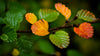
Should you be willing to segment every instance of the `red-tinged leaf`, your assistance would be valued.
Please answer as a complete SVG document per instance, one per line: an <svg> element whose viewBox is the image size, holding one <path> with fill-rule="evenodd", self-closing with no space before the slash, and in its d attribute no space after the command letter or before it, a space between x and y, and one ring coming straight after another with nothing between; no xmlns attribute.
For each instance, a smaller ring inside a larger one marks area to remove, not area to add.
<svg viewBox="0 0 100 56"><path fill-rule="evenodd" d="M74 28L74 32L80 36L86 39L88 39L92 37L93 35L93 26L90 25L92 24L85 22L81 24L80 24L79 28L75 27Z"/></svg>

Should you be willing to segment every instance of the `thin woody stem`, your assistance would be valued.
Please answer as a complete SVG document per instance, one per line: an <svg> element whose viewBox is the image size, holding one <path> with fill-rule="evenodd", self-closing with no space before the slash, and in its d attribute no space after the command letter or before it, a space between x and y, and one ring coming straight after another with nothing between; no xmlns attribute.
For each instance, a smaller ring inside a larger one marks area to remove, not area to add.
<svg viewBox="0 0 100 56"><path fill-rule="evenodd" d="M79 25L72 24L74 25L65 25L55 28L50 29L49 32L61 29L66 28L78 26ZM32 33L31 30L25 30L27 31L23 30L21 31L17 31L17 33ZM100 18L97 18L96 20L92 22L87 22L90 23L100 23ZM77 15L73 20L70 20L69 22L65 22L67 23L71 22L77 19Z"/></svg>

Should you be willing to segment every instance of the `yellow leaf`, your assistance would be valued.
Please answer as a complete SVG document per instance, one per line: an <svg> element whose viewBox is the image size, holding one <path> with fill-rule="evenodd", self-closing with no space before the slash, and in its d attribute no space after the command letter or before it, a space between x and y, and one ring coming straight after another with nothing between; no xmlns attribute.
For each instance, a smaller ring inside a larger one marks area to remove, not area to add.
<svg viewBox="0 0 100 56"><path fill-rule="evenodd" d="M18 56L19 54L19 53L18 49L13 49L12 55L14 56Z"/></svg>
<svg viewBox="0 0 100 56"><path fill-rule="evenodd" d="M27 13L25 16L27 21L32 24L36 22L37 20L37 16L36 18L35 14L31 13Z"/></svg>
<svg viewBox="0 0 100 56"><path fill-rule="evenodd" d="M31 27L32 33L34 33L36 35L41 36L45 36L49 34L48 30L49 26L48 27L48 22L43 19L40 20L34 23Z"/></svg>
<svg viewBox="0 0 100 56"><path fill-rule="evenodd" d="M63 4L59 3L56 3L55 6L56 10L58 10L64 17L65 15L66 20L68 20L70 18L71 14L71 10Z"/></svg>

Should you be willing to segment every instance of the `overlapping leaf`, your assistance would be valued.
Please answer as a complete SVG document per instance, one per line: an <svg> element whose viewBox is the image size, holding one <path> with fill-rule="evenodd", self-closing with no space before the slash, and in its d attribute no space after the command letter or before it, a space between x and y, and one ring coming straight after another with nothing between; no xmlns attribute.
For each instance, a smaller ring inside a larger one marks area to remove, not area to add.
<svg viewBox="0 0 100 56"><path fill-rule="evenodd" d="M51 34L49 37L49 38L53 44L54 44L58 47L62 49L62 48L66 48L68 45L70 40L68 35L69 34L64 31L60 30L58 31L54 34Z"/></svg>
<svg viewBox="0 0 100 56"><path fill-rule="evenodd" d="M36 22L37 20L37 18L34 13L27 13L25 16L27 21L32 24Z"/></svg>
<svg viewBox="0 0 100 56"><path fill-rule="evenodd" d="M34 23L31 27L32 33L39 36L45 36L49 34L48 29L49 27L48 22L43 19L40 20Z"/></svg>
<svg viewBox="0 0 100 56"><path fill-rule="evenodd" d="M7 25L13 28L18 29L20 23L23 19L23 16L20 11L11 10L6 13L6 17L4 18L6 25Z"/></svg>
<svg viewBox="0 0 100 56"><path fill-rule="evenodd" d="M52 22L56 20L59 15L60 14L56 11L51 9L40 9L39 12L39 19L44 19L49 22Z"/></svg>
<svg viewBox="0 0 100 56"><path fill-rule="evenodd" d="M81 11L80 9L77 13L78 18L81 19L86 20L84 21L89 21L90 22L95 20L96 19L94 14L89 11L81 9Z"/></svg>
<svg viewBox="0 0 100 56"><path fill-rule="evenodd" d="M50 26L50 28L54 28L59 27L63 25L64 25L65 21L66 21L63 15L59 15L57 20L54 21L49 24ZM59 24L59 22L60 22L60 23Z"/></svg>
<svg viewBox="0 0 100 56"><path fill-rule="evenodd" d="M70 18L71 14L71 10L63 4L61 3L56 3L55 6L56 10L60 12L64 17L65 15L66 20L68 20Z"/></svg>
<svg viewBox="0 0 100 56"><path fill-rule="evenodd" d="M22 36L18 39L17 43L17 47L18 45L19 50L23 50L25 52L29 52L29 49L31 52L33 43L32 40L32 38L26 36Z"/></svg>
<svg viewBox="0 0 100 56"><path fill-rule="evenodd" d="M6 17L4 18L5 20L6 25L9 25L11 27L16 29L16 31L19 27L20 22L23 20L23 17L26 12L24 8L19 4L14 2L10 2L12 3L8 3L8 7L9 11L6 13Z"/></svg>
<svg viewBox="0 0 100 56"><path fill-rule="evenodd" d="M2 32L8 36L9 37L5 37L8 38L4 41L7 42L12 42L16 40L17 38L17 34L15 30L14 29L7 26L5 26L2 31ZM4 38L3 36L2 38Z"/></svg>

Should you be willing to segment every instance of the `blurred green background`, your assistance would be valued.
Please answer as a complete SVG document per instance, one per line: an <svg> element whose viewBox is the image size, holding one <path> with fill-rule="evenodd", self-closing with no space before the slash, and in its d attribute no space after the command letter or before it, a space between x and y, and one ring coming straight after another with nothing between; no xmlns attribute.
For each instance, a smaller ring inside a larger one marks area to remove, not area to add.
<svg viewBox="0 0 100 56"><path fill-rule="evenodd" d="M60 49L51 43L49 39L48 38L49 36L42 37L34 35L35 34L29 33L17 33L18 37L17 35L17 40L10 43L6 42L5 42L0 39L0 56L13 56L12 53L13 49L18 49L19 53L20 53L19 56L100 56L100 23L96 23L92 24L92 25L94 29L94 34L93 38L88 39L84 39L80 37L73 32L73 28L71 27L72 28L61 29L69 33L70 39L70 43L68 47L64 49ZM22 17L23 18L22 22L18 22L21 24L16 27L20 27L15 29L20 30L30 30L30 26L31 26L25 19L24 14L25 16L25 13L29 12L34 13L38 18L38 12L40 8L47 8L56 10L54 6L54 4L60 2L58 3L62 3L64 4L71 9L71 15L70 19L73 19L77 13L78 10L83 9L87 9L89 11L93 12L95 14L96 18L100 18L100 4L99 0L0 0L0 36L2 33L2 29L5 25L4 21L3 20L6 16L7 18L7 12L9 16L9 11L13 11L11 12L14 13L21 12L23 14ZM61 13L57 20L53 21L55 22L50 22L49 25L50 29L53 28L58 27L63 25L65 21L64 16L62 16ZM76 20L72 23L79 24L83 22L83 21ZM14 15L13 13L12 16ZM11 31L13 31L12 29ZM21 9L18 9L19 8ZM15 10L16 9L18 10ZM19 17L19 14L18 15Z"/></svg>

